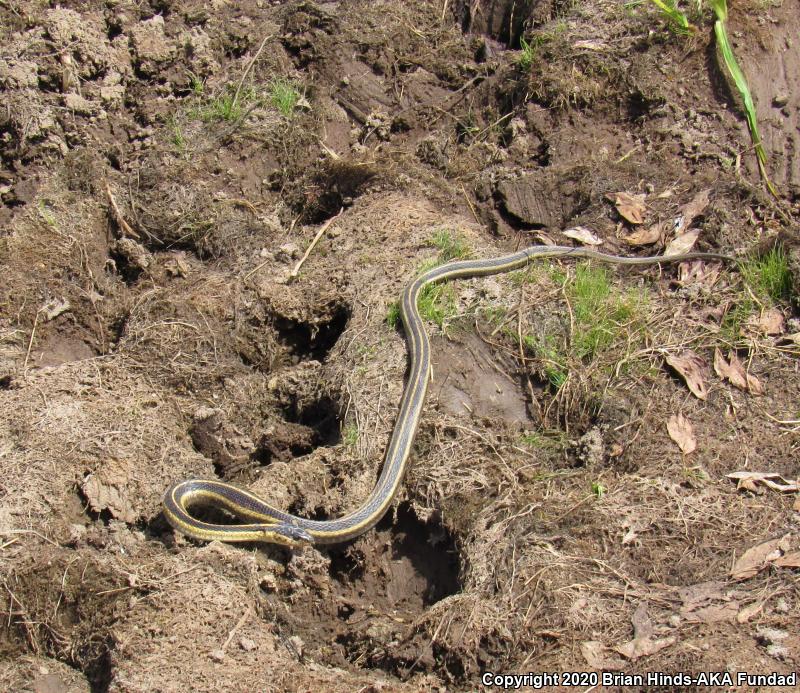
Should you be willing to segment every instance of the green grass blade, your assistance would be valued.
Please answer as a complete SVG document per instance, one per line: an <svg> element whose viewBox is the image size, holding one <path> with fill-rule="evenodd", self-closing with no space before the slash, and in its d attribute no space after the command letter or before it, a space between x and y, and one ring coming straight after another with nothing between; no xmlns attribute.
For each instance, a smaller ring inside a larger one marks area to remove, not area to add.
<svg viewBox="0 0 800 693"><path fill-rule="evenodd" d="M651 0L651 2L659 8L664 16L669 19L679 32L683 34L689 34L694 27L690 24L685 14L678 9L674 0Z"/></svg>

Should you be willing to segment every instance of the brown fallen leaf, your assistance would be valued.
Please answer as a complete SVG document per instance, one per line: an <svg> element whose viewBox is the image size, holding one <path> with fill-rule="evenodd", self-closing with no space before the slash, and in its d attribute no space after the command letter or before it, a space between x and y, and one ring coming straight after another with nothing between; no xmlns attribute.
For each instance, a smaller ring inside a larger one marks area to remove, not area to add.
<svg viewBox="0 0 800 693"><path fill-rule="evenodd" d="M759 485L763 485L772 490L780 492L800 492L800 483L796 480L788 480L776 473L749 471L739 471L727 475L727 478L737 481L737 490L742 489L758 493L761 490Z"/></svg>
<svg viewBox="0 0 800 693"><path fill-rule="evenodd" d="M638 606L631 619L635 637L630 641L613 648L619 653L631 661L645 656L649 656L674 643L677 639L673 637L658 639L653 639L654 628L647 611L646 605L642 602Z"/></svg>
<svg viewBox="0 0 800 693"><path fill-rule="evenodd" d="M781 567L785 567L800 568L800 551L792 551L775 560L775 565Z"/></svg>
<svg viewBox="0 0 800 693"><path fill-rule="evenodd" d="M736 621L740 624L746 623L763 610L764 602L756 602L741 608L741 609L736 616Z"/></svg>
<svg viewBox="0 0 800 693"><path fill-rule="evenodd" d="M605 661L605 654L608 650L603 643L599 641L585 641L580 644L581 653L588 665L593 669L600 669L604 667Z"/></svg>
<svg viewBox="0 0 800 693"><path fill-rule="evenodd" d="M682 285L695 284L701 284L708 287L712 287L719 278L721 267L719 264L708 264L701 260L680 262L678 278Z"/></svg>
<svg viewBox="0 0 800 693"><path fill-rule="evenodd" d="M644 220L644 214L646 210L646 206L644 202L645 194L632 194L625 192L618 192L607 197L613 201L619 214L628 222L635 225L642 224Z"/></svg>
<svg viewBox="0 0 800 693"><path fill-rule="evenodd" d="M754 326L762 333L770 336L783 334L785 330L785 318L781 311L776 308L771 308L762 312Z"/></svg>
<svg viewBox="0 0 800 693"><path fill-rule="evenodd" d="M689 389L698 399L705 400L708 394L707 386L705 381L705 377L707 370L707 364L698 354L691 350L687 349L679 354L670 354L665 357L666 363L674 369L685 381Z"/></svg>
<svg viewBox="0 0 800 693"><path fill-rule="evenodd" d="M586 227L578 226L566 230L562 232L564 236L566 236L586 245L600 245L604 242L596 234Z"/></svg>
<svg viewBox="0 0 800 693"><path fill-rule="evenodd" d="M681 615L685 617L686 614L712 601L719 600L724 600L727 596L723 593L724 583L716 581L710 581L679 588L678 592L683 604L681 611Z"/></svg>
<svg viewBox="0 0 800 693"><path fill-rule="evenodd" d="M798 497L795 501L793 505L793 510L800 512L800 497Z"/></svg>
<svg viewBox="0 0 800 693"><path fill-rule="evenodd" d="M653 244L657 242L664 236L671 226L670 222L663 222L647 227L641 227L624 238L624 241L630 245L636 246Z"/></svg>
<svg viewBox="0 0 800 693"><path fill-rule="evenodd" d="M748 391L755 395L759 395L763 394L763 387L759 380L753 375L746 372L743 364L734 351L729 352L728 360L723 356L719 349L715 349L714 362L714 369L719 376L724 379L728 379L734 386L742 390Z"/></svg>
<svg viewBox="0 0 800 693"><path fill-rule="evenodd" d="M677 236L669 242L663 254L665 256L669 256L678 255L690 252L699 237L700 229L692 229Z"/></svg>
<svg viewBox="0 0 800 693"><path fill-rule="evenodd" d="M676 641L676 637L670 637L658 639L653 639L649 638L636 639L614 648L621 655L630 660L635 660L641 657L650 656L661 650L674 644Z"/></svg>
<svg viewBox="0 0 800 693"><path fill-rule="evenodd" d="M693 199L682 208L680 216L676 220L675 228L677 233L690 227L696 218L704 212L710 201L710 189L705 189L697 194Z"/></svg>
<svg viewBox="0 0 800 693"><path fill-rule="evenodd" d="M573 45L574 48L579 49L583 49L595 51L603 51L607 49L607 44L600 40L577 40Z"/></svg>
<svg viewBox="0 0 800 693"><path fill-rule="evenodd" d="M106 511L114 518L130 523L136 520L137 513L129 497L129 486L131 478L131 466L129 462L113 459L109 459L98 470L87 475L81 484L81 489L90 507L94 512L99 513Z"/></svg>
<svg viewBox="0 0 800 693"><path fill-rule="evenodd" d="M723 604L710 605L696 610L685 616L685 620L689 623L704 623L708 624L734 620L737 616L739 612L739 603L735 601L731 601Z"/></svg>
<svg viewBox="0 0 800 693"><path fill-rule="evenodd" d="M750 548L736 561L731 571L731 578L738 580L744 580L752 577L782 556L783 552L788 550L791 534L787 534L780 538L767 541Z"/></svg>
<svg viewBox="0 0 800 693"><path fill-rule="evenodd" d="M696 449L697 445L696 440L691 422L680 413L671 416L666 425L669 436L679 447L684 454L688 455Z"/></svg>
<svg viewBox="0 0 800 693"><path fill-rule="evenodd" d="M745 372L740 360L736 357L735 353L731 352L730 357L731 361L727 361L718 348L715 348L714 359L714 370L720 378L729 380L734 386L743 390L747 390L747 382Z"/></svg>

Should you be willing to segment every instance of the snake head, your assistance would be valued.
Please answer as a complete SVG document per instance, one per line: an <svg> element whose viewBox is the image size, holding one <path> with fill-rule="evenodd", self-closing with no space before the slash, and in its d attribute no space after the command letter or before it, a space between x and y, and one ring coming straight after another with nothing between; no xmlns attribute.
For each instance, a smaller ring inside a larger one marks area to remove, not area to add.
<svg viewBox="0 0 800 693"><path fill-rule="evenodd" d="M312 545L314 542L312 535L300 527L285 523L282 524L272 525L268 529L264 529L262 541L277 544L291 548L299 548L305 546Z"/></svg>

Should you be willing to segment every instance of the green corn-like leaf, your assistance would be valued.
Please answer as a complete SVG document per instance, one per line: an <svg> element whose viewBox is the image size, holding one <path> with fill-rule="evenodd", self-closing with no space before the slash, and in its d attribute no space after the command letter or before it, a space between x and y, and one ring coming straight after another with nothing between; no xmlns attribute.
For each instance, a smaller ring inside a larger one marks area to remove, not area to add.
<svg viewBox="0 0 800 693"><path fill-rule="evenodd" d="M681 33L689 34L691 26L685 14L679 10L675 4L675 0L651 0L662 12L666 16L677 26Z"/></svg>
<svg viewBox="0 0 800 693"><path fill-rule="evenodd" d="M756 110L746 78L735 57L727 33L725 23L728 17L727 0L711 0L711 6L717 18L715 22L714 29L717 42L726 67L742 99L746 118L756 154L760 173L768 189L772 195L777 197L777 191L770 180L766 170L767 156L762 144L757 121Z"/></svg>

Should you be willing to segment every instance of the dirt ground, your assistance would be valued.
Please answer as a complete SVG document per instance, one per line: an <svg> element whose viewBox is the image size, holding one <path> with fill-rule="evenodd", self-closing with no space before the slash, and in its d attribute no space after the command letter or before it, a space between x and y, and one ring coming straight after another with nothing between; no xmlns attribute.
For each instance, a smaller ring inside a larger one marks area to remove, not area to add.
<svg viewBox="0 0 800 693"><path fill-rule="evenodd" d="M800 668L800 505L791 489L800 477L800 297L798 112L800 108L800 20L791 1L739 0L730 7L730 36L752 86L777 198L764 191L738 98L718 66L710 16L693 17L699 29L689 38L672 33L651 4L577 0L353 2L185 0L0 1L0 605L0 690L43 693L173 691L463 691L480 689L483 672L724 672L789 673ZM492 257L531 244L592 242L609 254L659 255L676 236L696 238L694 248L756 259L780 246L792 272L788 289L773 301L757 293L737 266L709 262L639 269L549 261L515 273L447 284L426 315L434 353L433 380L408 474L393 508L375 529L346 545L290 551L276 546L201 545L173 533L161 514L161 497L171 482L197 475L241 484L297 514L322 520L358 507L374 485L399 404L406 366L405 338L390 316L401 289L425 264L453 256ZM331 222L295 278L289 275L319 229ZM773 473L772 484L727 478L735 472Z"/></svg>

